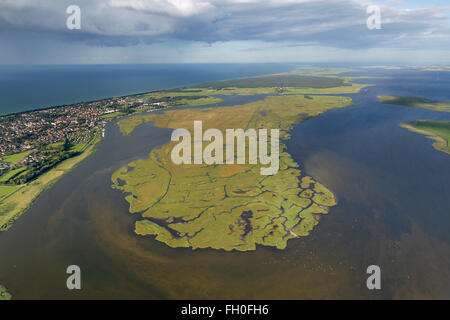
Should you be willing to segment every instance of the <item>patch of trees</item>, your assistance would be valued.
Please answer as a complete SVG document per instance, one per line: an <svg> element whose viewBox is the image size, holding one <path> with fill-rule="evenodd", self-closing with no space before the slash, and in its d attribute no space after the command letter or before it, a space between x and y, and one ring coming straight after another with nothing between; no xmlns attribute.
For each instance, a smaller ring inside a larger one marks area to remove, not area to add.
<svg viewBox="0 0 450 320"><path fill-rule="evenodd" d="M297 87L320 88L328 88L342 86L349 86L352 84L345 83L343 79L335 77L307 76L297 75L272 75L266 76L239 79L216 82L211 82L200 85L196 85L195 87L202 88L223 89L228 87L245 88L272 87Z"/></svg>
<svg viewBox="0 0 450 320"><path fill-rule="evenodd" d="M148 104L149 103L168 102L175 102L177 101L186 99L187 100L195 100L203 98L209 98L209 96L201 95L188 95L184 96L171 96L167 97L155 98L151 97L147 99Z"/></svg>
<svg viewBox="0 0 450 320"><path fill-rule="evenodd" d="M121 106L118 108L118 112L125 114L129 114L133 113L134 110L133 109L134 106L126 107L128 106Z"/></svg>
<svg viewBox="0 0 450 320"><path fill-rule="evenodd" d="M186 89L189 89L189 92L200 92L203 90L195 89L190 89L187 87L183 87L181 88L177 88L166 90L163 91L168 92L185 92Z"/></svg>
<svg viewBox="0 0 450 320"><path fill-rule="evenodd" d="M38 151L44 158L40 161L31 164L27 166L27 170L11 178L7 183L14 184L23 184L28 182L32 180L55 166L59 163L69 158L81 153L78 151L71 151L71 145L68 139L67 139L62 143L44 146L40 146Z"/></svg>
<svg viewBox="0 0 450 320"><path fill-rule="evenodd" d="M419 104L423 103L432 105L436 103L438 103L438 101L433 100L425 98L417 97L391 97L393 98L386 99L386 103L397 105L414 106L417 104Z"/></svg>

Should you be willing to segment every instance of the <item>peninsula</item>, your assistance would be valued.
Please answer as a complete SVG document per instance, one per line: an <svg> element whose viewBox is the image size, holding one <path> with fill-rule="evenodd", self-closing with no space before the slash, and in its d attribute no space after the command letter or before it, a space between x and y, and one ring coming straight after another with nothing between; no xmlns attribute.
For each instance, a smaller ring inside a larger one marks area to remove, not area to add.
<svg viewBox="0 0 450 320"><path fill-rule="evenodd" d="M450 102L444 101L438 101L424 98L416 97L410 97L390 96L386 96L380 95L378 97L382 103L386 104L399 105L418 108L421 108L434 111L439 111L450 112Z"/></svg>
<svg viewBox="0 0 450 320"><path fill-rule="evenodd" d="M422 134L435 141L432 146L437 150L450 154L450 148L449 144L450 138L450 122L448 121L417 120L409 123L404 123L400 124L400 126L414 132Z"/></svg>
<svg viewBox="0 0 450 320"><path fill-rule="evenodd" d="M437 150L450 154L450 149L449 145L450 137L450 121L437 121L422 119L404 123L399 123L400 126L413 132L422 134L435 141L432 146ZM444 101L438 101L424 98L392 96L378 96L382 103L386 104L401 105L410 107L421 108L434 111L443 112L450 112L450 102Z"/></svg>
<svg viewBox="0 0 450 320"><path fill-rule="evenodd" d="M284 143L280 143L280 168L277 174L263 177L260 173L260 165L241 164L225 165L189 164L175 165L170 158L171 151L175 143L171 142L159 148L151 151L148 159L137 160L117 170L112 176L113 188L124 191L130 212L139 216L134 231L141 236L152 236L171 247L207 248L244 251L255 250L257 245L272 246L281 249L286 248L288 240L309 235L320 220L337 202L332 192L312 177L305 174L289 153ZM256 102L228 107L168 110L161 114L156 113L127 117L117 122L123 135L130 135L136 127L152 121L155 126L174 129L183 128L193 133L193 121L203 121L204 130L215 128L223 131L227 128L276 128L280 130L280 138L284 141L289 139L293 125L332 109L352 106L352 98L337 96L312 96L310 92L347 92L353 85L344 85L345 81L329 83L330 88L325 84L330 78L313 78L310 89L297 87L268 87L276 82L294 84L296 77L284 79L279 75L275 77L255 80L258 85L251 85L252 80L247 79L207 84L193 88L185 88L169 94L184 95L193 92L208 94L218 91L222 94L247 94L266 93L277 94Z"/></svg>

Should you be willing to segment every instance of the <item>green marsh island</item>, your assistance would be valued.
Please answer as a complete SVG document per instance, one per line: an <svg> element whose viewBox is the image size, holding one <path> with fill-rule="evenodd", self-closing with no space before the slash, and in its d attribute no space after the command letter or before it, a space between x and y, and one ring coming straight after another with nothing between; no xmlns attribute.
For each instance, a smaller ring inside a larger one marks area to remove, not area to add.
<svg viewBox="0 0 450 320"><path fill-rule="evenodd" d="M379 95L378 97L382 103L386 104L399 105L418 108L421 108L434 111L439 111L450 112L450 102L446 101L438 101L425 98L415 97L388 96Z"/></svg>
<svg viewBox="0 0 450 320"><path fill-rule="evenodd" d="M399 123L399 126L414 132L422 134L435 141L432 146L437 150L450 154L450 149L449 145L450 137L450 121L437 121L422 119L418 120L415 120L408 123ZM450 112L450 102L444 101L438 101L424 98L392 96L378 96L381 102L387 104L399 105L417 108L421 108L434 111L443 112Z"/></svg>
<svg viewBox="0 0 450 320"><path fill-rule="evenodd" d="M288 140L293 125L332 109L352 106L352 98L337 96L311 96L306 93L319 91L325 93L348 92L352 86L337 78L315 77L313 82L309 77L311 89L290 87L288 95L267 96L264 100L236 106L170 110L160 114L155 113L125 118L117 122L123 135L130 135L135 128L142 124L152 122L158 127L177 129L184 128L193 133L193 121L203 121L203 129L216 128L223 132L228 128L280 129L280 171L274 175L266 176L260 174L261 165L237 164L216 165L196 164L175 165L171 160L170 153L176 142L172 142L150 152L149 158L132 162L116 171L112 176L113 188L123 191L131 213L140 216L134 226L137 235L152 236L171 247L208 248L245 251L255 250L257 245L270 246L280 249L286 248L288 240L309 235L320 220L337 203L334 194L318 181L304 173L288 152L283 141ZM268 85L284 83L293 86L298 78L289 76L285 79L281 75L271 78L254 78L256 84L252 85L252 80L245 79L208 84L195 88L180 89L176 94L202 89L202 94L224 93L245 94L285 92L285 87L272 88ZM326 83L331 81L330 88L326 88ZM291 94L299 91L305 94ZM203 148L207 147L208 143L203 143ZM301 86L307 85L300 81Z"/></svg>
<svg viewBox="0 0 450 320"><path fill-rule="evenodd" d="M11 300L12 296L7 292L6 288L1 285L0 286L0 300Z"/></svg>

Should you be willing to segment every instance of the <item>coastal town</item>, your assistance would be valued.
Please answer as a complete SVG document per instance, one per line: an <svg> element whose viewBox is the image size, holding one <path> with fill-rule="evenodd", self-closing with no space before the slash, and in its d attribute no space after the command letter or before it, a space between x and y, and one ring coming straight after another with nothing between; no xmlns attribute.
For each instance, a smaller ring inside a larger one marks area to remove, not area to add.
<svg viewBox="0 0 450 320"><path fill-rule="evenodd" d="M104 127L108 121L117 117L136 112L141 112L166 107L167 103L151 99L150 103L136 95L126 97L117 97L90 102L86 102L7 115L0 117L0 184L23 184L35 178L40 174L64 160L81 153L89 144L95 136L104 134Z"/></svg>

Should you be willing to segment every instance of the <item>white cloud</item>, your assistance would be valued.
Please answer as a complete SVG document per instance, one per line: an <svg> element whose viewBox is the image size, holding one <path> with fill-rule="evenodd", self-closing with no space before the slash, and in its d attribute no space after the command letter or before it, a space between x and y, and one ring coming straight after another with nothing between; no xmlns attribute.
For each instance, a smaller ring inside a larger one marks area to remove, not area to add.
<svg viewBox="0 0 450 320"><path fill-rule="evenodd" d="M367 30L366 25L367 14L366 9L371 2L364 0L80 0L76 1L82 11L82 28L78 34L65 29L66 9L74 0L0 0L0 30L7 32L53 33L57 37L67 37L97 45L119 45L124 46L170 39L201 41L212 43L220 41L252 41L275 42L288 41L300 44L311 44L342 48L397 47L423 48L423 46L450 47L450 36L449 19L444 13L449 7L431 7L408 9L397 9L398 1L388 1L381 5L382 13L382 30Z"/></svg>
<svg viewBox="0 0 450 320"><path fill-rule="evenodd" d="M132 9L140 11L145 11L151 13L168 14L166 15L174 16L187 17L204 13L215 8L209 1L197 0L109 0L108 5L115 8L123 8Z"/></svg>

